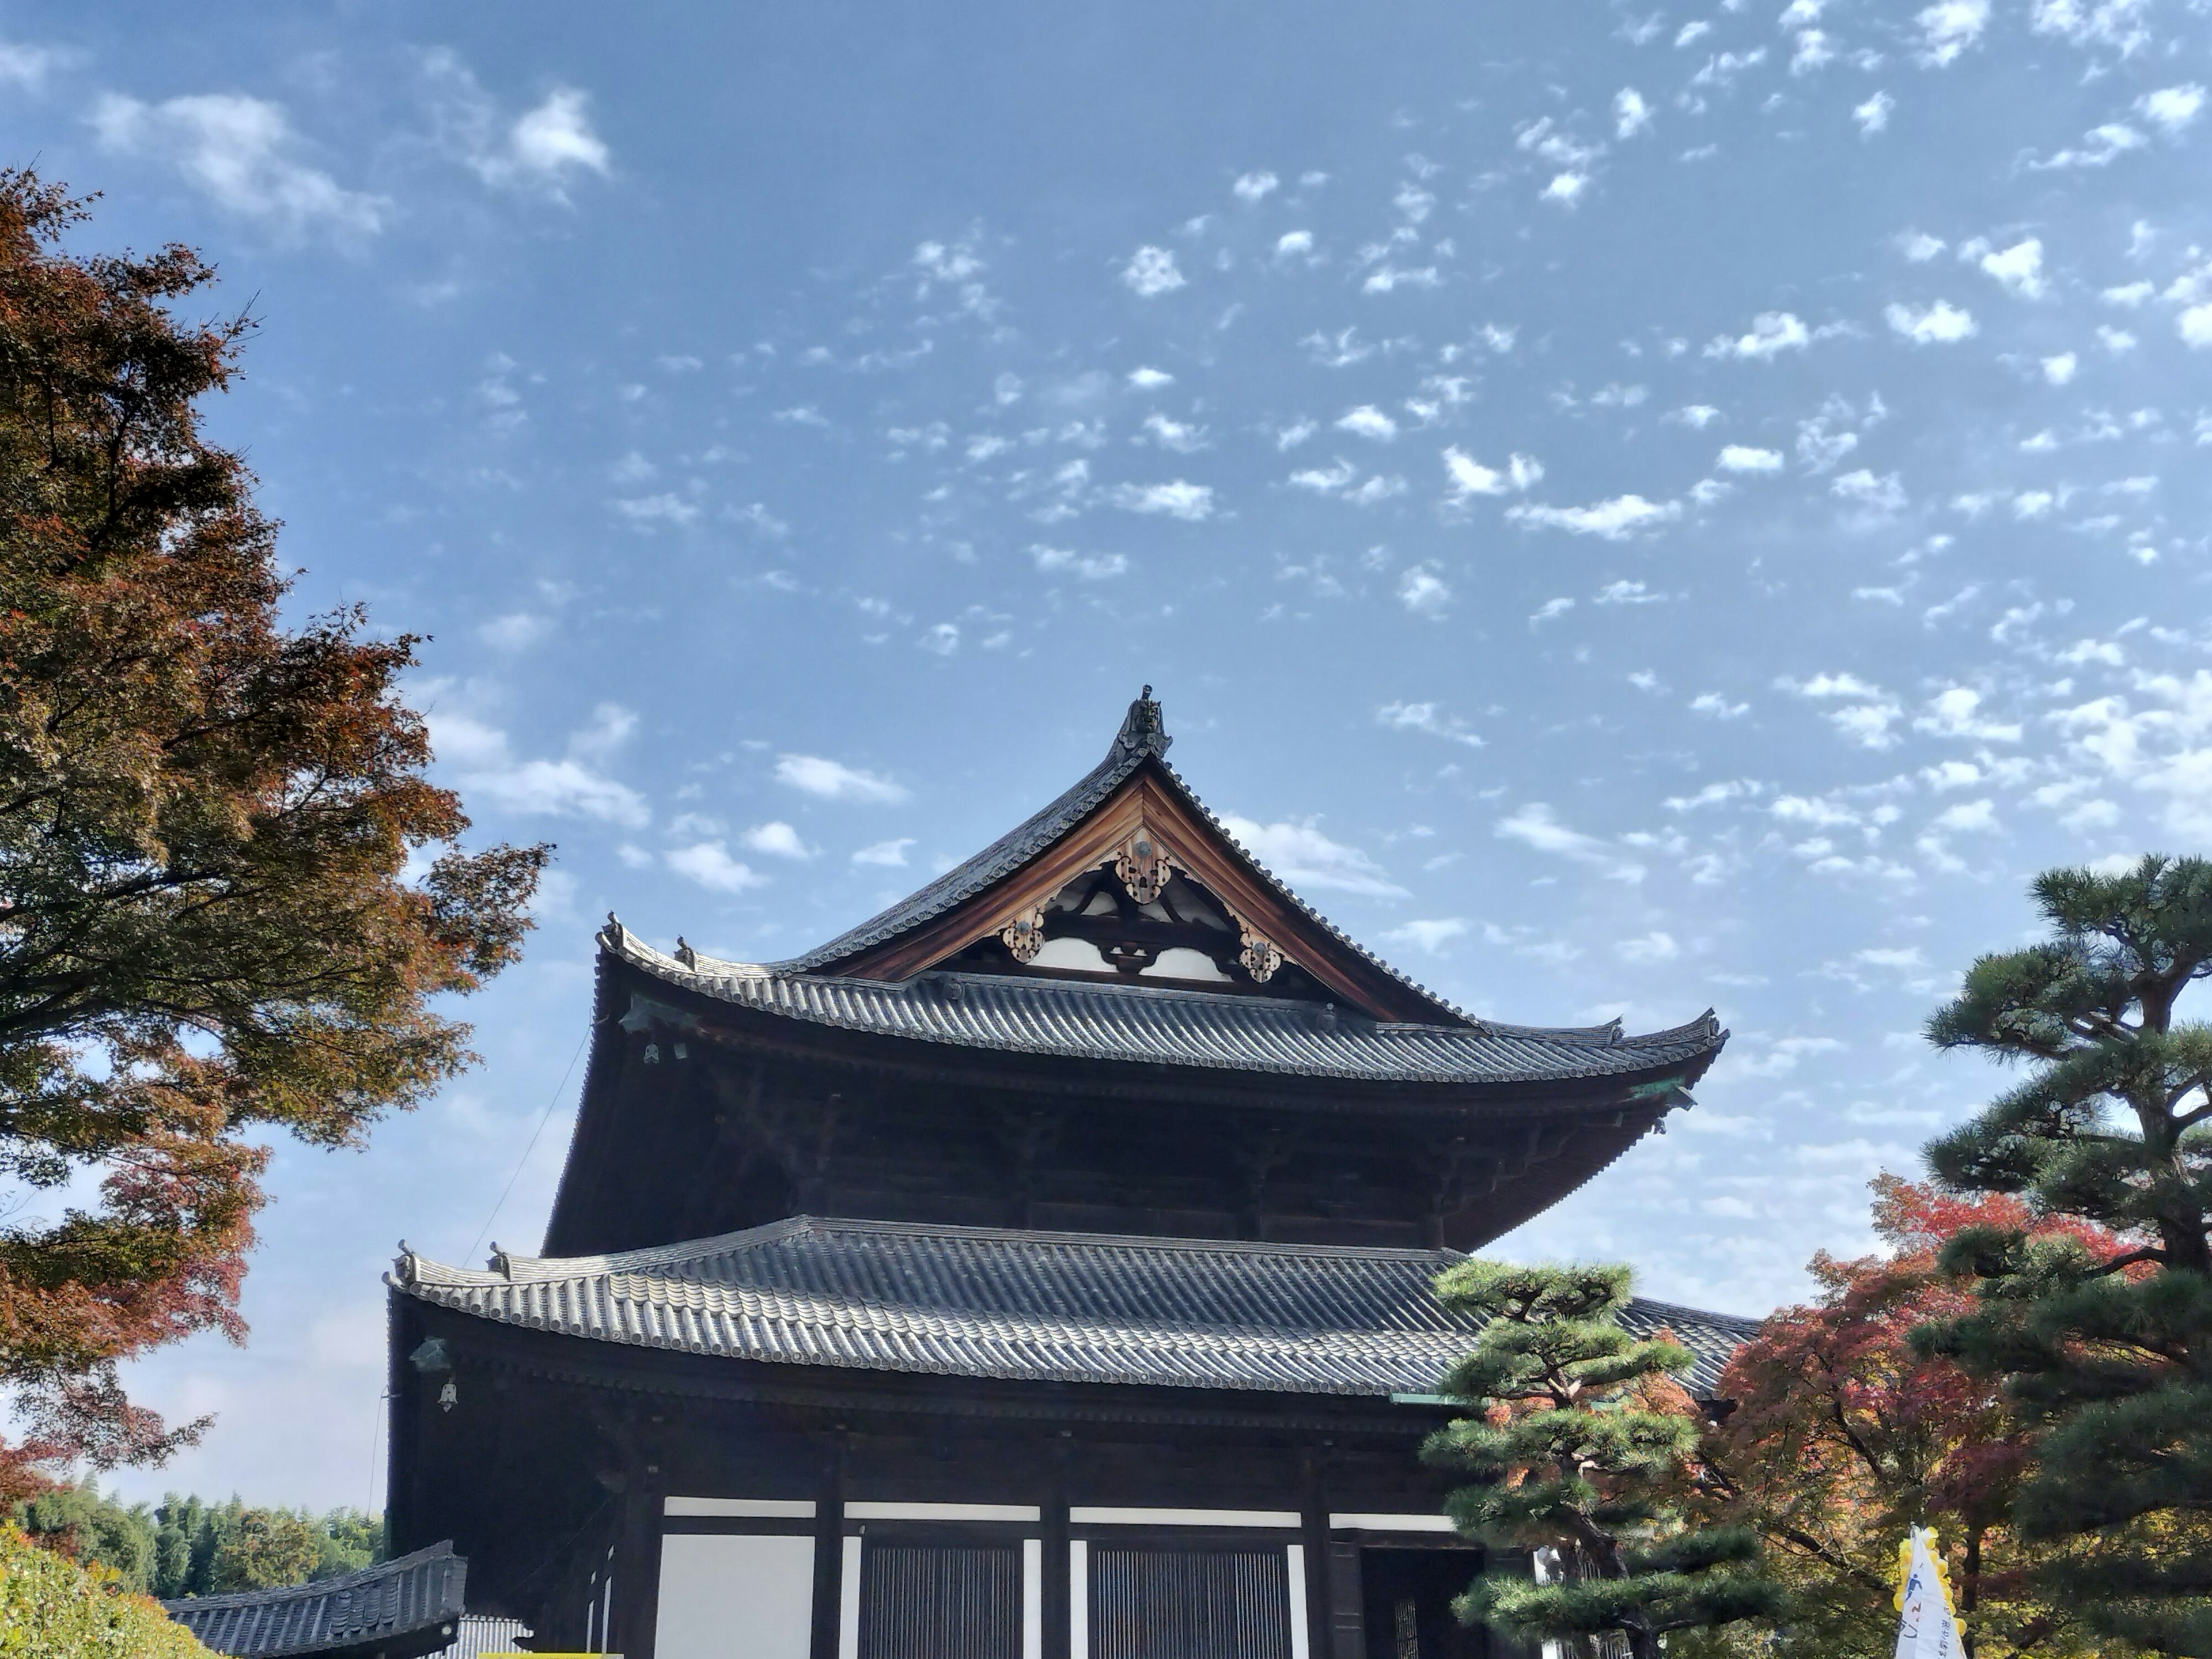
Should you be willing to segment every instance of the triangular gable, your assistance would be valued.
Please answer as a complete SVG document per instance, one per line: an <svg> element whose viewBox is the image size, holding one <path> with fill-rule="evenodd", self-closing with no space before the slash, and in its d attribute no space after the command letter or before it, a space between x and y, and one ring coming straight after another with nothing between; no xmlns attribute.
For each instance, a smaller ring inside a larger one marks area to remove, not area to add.
<svg viewBox="0 0 2212 1659"><path fill-rule="evenodd" d="M1287 961L1344 1005L1384 1022L1466 1025L1466 1017L1358 948L1295 896L1233 841L1161 757L1168 742L1146 687L1102 767L1020 829L863 928L800 960L811 969L859 978L905 981L997 934L1018 962L1042 935L1047 908L1070 882L1106 866L1139 902L1157 896L1173 873L1192 879L1226 908L1238 932L1249 977L1264 984Z"/></svg>

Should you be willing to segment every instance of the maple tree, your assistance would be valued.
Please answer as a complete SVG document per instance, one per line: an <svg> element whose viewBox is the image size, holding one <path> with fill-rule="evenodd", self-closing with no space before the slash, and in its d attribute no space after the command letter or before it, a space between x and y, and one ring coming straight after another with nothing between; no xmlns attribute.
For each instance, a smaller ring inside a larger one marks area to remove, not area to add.
<svg viewBox="0 0 2212 1659"><path fill-rule="evenodd" d="M1618 1322L1630 1297L1631 1271L1621 1267L1521 1267L1470 1258L1439 1276L1437 1293L1445 1307L1486 1320L1473 1351L1449 1370L1441 1389L1471 1410L1429 1438L1424 1455L1480 1482L1453 1493L1447 1507L1462 1530L1495 1551L1516 1552L1477 1580L1456 1606L1467 1622L1483 1622L1516 1641L1576 1643L1606 1635L1624 1641L1632 1659L1657 1659L1664 1638L1774 1613L1780 1597L1758 1568L1759 1540L1743 1526L1699 1524L1689 1504L1698 1433L1696 1405L1674 1379L1692 1364L1690 1352L1668 1336L1638 1340ZM1554 1570L1532 1579L1525 1563L1529 1552L1547 1552Z"/></svg>
<svg viewBox="0 0 2212 1659"><path fill-rule="evenodd" d="M1819 1291L1812 1304L1778 1310L1734 1356L1716 1392L1732 1407L1709 1432L1703 1448L1709 1495L1717 1513L1749 1522L1767 1540L1771 1565L1792 1593L1776 1651L1816 1655L1883 1650L1894 1633L1898 1542L1911 1526L1935 1526L1976 1656L2094 1651L2066 1606L2039 1589L2030 1571L2052 1553L2021 1538L2009 1520L2031 1449L2027 1431L1993 1378L1974 1375L1953 1358L1914 1349L1915 1328L1971 1311L1972 1294L1939 1266L1945 1244L1973 1229L1996 1228L2111 1252L2110 1237L2064 1218L2041 1217L2009 1194L1963 1198L1887 1174L1875 1181L1874 1225L1887 1253L1847 1261L1820 1253L1808 1266Z"/></svg>
<svg viewBox="0 0 2212 1659"><path fill-rule="evenodd" d="M425 728L397 693L416 641L372 638L357 609L285 628L275 526L256 509L247 467L203 434L200 401L229 384L251 322L182 323L170 308L212 282L212 270L181 246L144 256L71 256L61 244L86 208L28 171L0 171L0 1383L28 1433L0 1450L0 1497L39 1485L41 1465L157 1460L202 1425L171 1426L128 1401L116 1371L119 1361L199 1329L243 1336L235 1304L266 1152L247 1136L271 1126L324 1146L356 1144L381 1112L411 1106L469 1060L466 1029L435 1007L515 959L547 848L459 848L467 822L456 796L428 782ZM80 1201L44 1215L66 1187Z"/></svg>
<svg viewBox="0 0 2212 1659"><path fill-rule="evenodd" d="M1996 1224L1964 1229L1944 1247L1943 1264L1974 1283L1972 1308L1924 1333L1921 1346L2001 1382L2037 1441L2013 1506L2022 1537L2065 1546L2036 1571L2045 1593L2079 1608L2094 1630L2154 1651L2212 1656L2212 1026L2179 1017L2183 996L2212 973L2212 860L2152 855L2119 872L2060 868L2038 877L2032 893L2049 931L2042 943L1975 961L1957 997L1929 1019L1930 1041L2023 1068L2018 1083L1927 1151L1932 1171L1952 1191L2016 1196L2035 1214L2073 1218L2112 1236L2104 1246L2078 1235Z"/></svg>

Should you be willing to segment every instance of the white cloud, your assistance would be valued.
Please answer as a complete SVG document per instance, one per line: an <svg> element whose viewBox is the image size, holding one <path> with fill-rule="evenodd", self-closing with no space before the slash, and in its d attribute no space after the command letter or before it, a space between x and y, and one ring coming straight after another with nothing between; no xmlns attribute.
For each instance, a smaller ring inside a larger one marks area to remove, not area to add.
<svg viewBox="0 0 2212 1659"><path fill-rule="evenodd" d="M1907 499L1897 473L1878 476L1869 470L1862 469L1836 477L1830 487L1832 494L1879 512L1894 512L1905 507Z"/></svg>
<svg viewBox="0 0 2212 1659"><path fill-rule="evenodd" d="M1889 327L1917 345L1954 343L1977 334L1978 325L1969 312L1939 300L1925 308L1917 311L1905 304L1893 302L1884 308Z"/></svg>
<svg viewBox="0 0 2212 1659"><path fill-rule="evenodd" d="M2205 87L2193 82L2156 90L2140 98L2136 106L2137 111L2171 136L2177 137L2197 120L2205 106L2207 94Z"/></svg>
<svg viewBox="0 0 2212 1659"><path fill-rule="evenodd" d="M0 82L34 92L41 88L49 71L66 61L71 54L32 44L0 41Z"/></svg>
<svg viewBox="0 0 2212 1659"><path fill-rule="evenodd" d="M1721 470L1736 473L1777 473L1784 467L1784 457L1778 451L1733 444L1723 447L1716 464Z"/></svg>
<svg viewBox="0 0 2212 1659"><path fill-rule="evenodd" d="M1665 594L1651 592L1645 582L1628 579L1617 579L1601 588L1594 597L1594 603L1602 605L1637 605L1664 602Z"/></svg>
<svg viewBox="0 0 2212 1659"><path fill-rule="evenodd" d="M1655 930L1644 935L1620 941L1616 945L1616 951L1625 961L1637 964L1650 964L1672 961L1680 955L1680 946L1671 935L1663 931Z"/></svg>
<svg viewBox="0 0 2212 1659"><path fill-rule="evenodd" d="M1700 431L1720 417L1722 412L1714 406L1705 404L1683 405L1665 418L1680 422Z"/></svg>
<svg viewBox="0 0 2212 1659"><path fill-rule="evenodd" d="M857 866L888 867L904 867L907 864L907 849L916 844L913 837L902 837L877 842L859 849L851 855L851 862Z"/></svg>
<svg viewBox="0 0 2212 1659"><path fill-rule="evenodd" d="M1573 205L1584 194L1590 182L1589 175L1580 171L1570 170L1555 175L1540 194L1540 199L1559 203L1564 205Z"/></svg>
<svg viewBox="0 0 2212 1659"><path fill-rule="evenodd" d="M1860 128L1863 137L1871 137L1886 131L1896 101L1887 91L1879 90L1854 107L1851 113Z"/></svg>
<svg viewBox="0 0 2212 1659"><path fill-rule="evenodd" d="M1609 843L1559 823L1549 805L1532 802L1496 824L1495 832L1501 838L1520 842L1535 850L1597 868L1605 878L1634 884L1643 879L1645 867L1621 854Z"/></svg>
<svg viewBox="0 0 2212 1659"><path fill-rule="evenodd" d="M2100 168L2108 166L2119 156L2142 148L2148 142L2143 135L2123 123L2114 122L2100 125L2086 133L2081 148L2068 148L2054 154L2047 161L2030 164L2043 169Z"/></svg>
<svg viewBox="0 0 2212 1659"><path fill-rule="evenodd" d="M1130 372L1127 378L1127 383L1133 388L1142 391L1156 390L1175 383L1175 376L1171 374L1148 367L1140 367Z"/></svg>
<svg viewBox="0 0 2212 1659"><path fill-rule="evenodd" d="M1925 713L1914 720L1915 729L1935 735L1990 742L2017 743L2021 738L2023 728L2020 723L1992 721L1981 715L1981 695L1969 687L1952 686L1931 698Z"/></svg>
<svg viewBox="0 0 2212 1659"><path fill-rule="evenodd" d="M1547 600L1528 619L1532 628L1565 615L1574 608L1576 602L1572 598L1561 596Z"/></svg>
<svg viewBox="0 0 2212 1659"><path fill-rule="evenodd" d="M1242 174L1232 185L1233 193L1247 203L1256 204L1279 186L1279 178L1270 171L1256 171Z"/></svg>
<svg viewBox="0 0 2212 1659"><path fill-rule="evenodd" d="M2177 331L2185 343L2195 349L2212 345L2212 302L2191 307L2179 313L2177 319Z"/></svg>
<svg viewBox="0 0 2212 1659"><path fill-rule="evenodd" d="M1617 138L1624 140L1632 137L1650 126L1652 118L1651 107L1634 88L1623 88L1615 96L1613 107L1615 118Z"/></svg>
<svg viewBox="0 0 2212 1659"><path fill-rule="evenodd" d="M701 508L695 503L672 493L661 493L642 497L617 499L612 504L615 511L641 529L664 524L681 528L695 522L701 517Z"/></svg>
<svg viewBox="0 0 2212 1659"><path fill-rule="evenodd" d="M1784 312L1761 313L1753 319L1749 332L1737 337L1717 337L1705 349L1707 356L1769 361L1784 351L1806 349L1813 337L1810 329L1794 313Z"/></svg>
<svg viewBox="0 0 2212 1659"><path fill-rule="evenodd" d="M1299 230L1285 234L1278 240L1275 250L1276 257L1282 258L1311 254L1316 240L1311 231Z"/></svg>
<svg viewBox="0 0 2212 1659"><path fill-rule="evenodd" d="M611 153L592 129L586 112L587 95L574 88L556 88L538 105L516 120L509 135L509 149L516 167L545 179L557 179L572 169L580 168L605 174L609 168Z"/></svg>
<svg viewBox="0 0 2212 1659"><path fill-rule="evenodd" d="M2039 238L2028 238L2004 250L1982 253L1978 261L1980 269L2021 298L2039 298L2046 291L2042 270L2043 247Z"/></svg>
<svg viewBox="0 0 2212 1659"><path fill-rule="evenodd" d="M1415 731L1474 748L1483 747L1483 738L1463 726L1457 718L1443 714L1436 702L1394 702L1379 708L1376 720L1381 726L1395 730Z"/></svg>
<svg viewBox="0 0 2212 1659"><path fill-rule="evenodd" d="M1688 705L1692 712L1723 720L1731 720L1739 718L1747 713L1750 706L1747 702L1729 702L1720 694L1709 692L1698 695Z"/></svg>
<svg viewBox="0 0 2212 1659"><path fill-rule="evenodd" d="M516 612L496 617L477 627L477 637L494 650L509 653L521 651L550 633L551 624L546 617L527 612Z"/></svg>
<svg viewBox="0 0 2212 1659"><path fill-rule="evenodd" d="M1180 422L1156 410L1147 416L1141 428L1160 447L1179 453L1190 453L1210 447L1204 428Z"/></svg>
<svg viewBox="0 0 2212 1659"><path fill-rule="evenodd" d="M1263 824L1232 813L1224 815L1221 821L1232 837L1256 859L1291 887L1346 892L1372 897L1399 898L1407 896L1368 854L1358 848L1335 842L1319 830L1316 817L1300 823L1285 821Z"/></svg>
<svg viewBox="0 0 2212 1659"><path fill-rule="evenodd" d="M851 768L832 759L787 752L780 757L775 770L776 781L805 793L826 799L873 804L890 804L906 800L908 792L897 783L871 772Z"/></svg>
<svg viewBox="0 0 2212 1659"><path fill-rule="evenodd" d="M1508 509L1507 517L1524 525L1563 530L1574 534L1593 535L1609 540L1622 540L1680 517L1680 501L1655 503L1632 493L1587 506L1563 508L1540 505L1518 505Z"/></svg>
<svg viewBox="0 0 2212 1659"><path fill-rule="evenodd" d="M808 848L793 825L780 820L775 820L750 828L739 837L740 842L746 849L761 854L797 860L808 860L815 855L814 849Z"/></svg>
<svg viewBox="0 0 2212 1659"><path fill-rule="evenodd" d="M1139 248L1121 273L1121 280L1140 297L1152 297L1185 285L1186 279L1177 268L1172 252L1158 246L1147 245Z"/></svg>
<svg viewBox="0 0 2212 1659"><path fill-rule="evenodd" d="M1086 554L1037 544L1030 549L1038 570L1049 574L1069 573L1084 580L1109 580L1124 575L1130 567L1127 556L1121 553Z"/></svg>
<svg viewBox="0 0 2212 1659"><path fill-rule="evenodd" d="M1943 252L1948 245L1944 240L1916 230L1901 234L1895 240L1898 249L1908 261L1918 264L1926 263Z"/></svg>
<svg viewBox="0 0 2212 1659"><path fill-rule="evenodd" d="M1109 497L1115 505L1135 513L1167 515L1184 521L1197 522L1209 518L1214 510L1212 489L1179 479L1170 483L1146 485L1126 484L1116 487Z"/></svg>
<svg viewBox="0 0 2212 1659"><path fill-rule="evenodd" d="M1955 804L1941 813L1931 822L1930 829L1942 833L1992 833L1999 828L1992 800L1983 799L1969 802Z"/></svg>
<svg viewBox="0 0 2212 1659"><path fill-rule="evenodd" d="M1487 467L1454 445L1441 452L1451 490L1450 500L1457 503L1474 495L1498 495L1511 490L1525 490L1544 477L1544 468L1534 458L1515 453L1503 471Z"/></svg>
<svg viewBox="0 0 2212 1659"><path fill-rule="evenodd" d="M614 704L601 704L592 722L572 735L564 758L519 760L513 755L506 733L462 714L442 712L433 705L425 716L433 748L441 763L453 769L465 799L479 808L485 801L520 815L585 817L635 829L650 823L652 815L641 794L595 770L590 763L613 751L634 728L635 716Z"/></svg>
<svg viewBox="0 0 2212 1659"><path fill-rule="evenodd" d="M1427 566L1416 564L1403 571L1397 586L1397 596L1408 612L1439 620L1453 597L1450 587Z"/></svg>
<svg viewBox="0 0 2212 1659"><path fill-rule="evenodd" d="M1334 422L1335 428L1378 441L1387 441L1397 435L1398 427L1394 419L1371 405L1362 405L1349 411Z"/></svg>
<svg viewBox="0 0 2212 1659"><path fill-rule="evenodd" d="M732 895L765 884L766 878L730 855L723 841L712 840L666 852L663 856L669 869L710 890Z"/></svg>
<svg viewBox="0 0 2212 1659"><path fill-rule="evenodd" d="M112 152L156 157L175 168L187 181L225 210L296 234L317 228L353 234L372 234L380 230L387 204L382 198L343 189L326 173L302 160L303 145L282 105L238 94L184 95L154 106L119 94L102 95L89 118L101 145Z"/></svg>
<svg viewBox="0 0 2212 1659"><path fill-rule="evenodd" d="M2072 350L2041 359L2041 365L2046 381L2051 385L2062 386L2069 384L2075 376L2079 363L2078 356Z"/></svg>
<svg viewBox="0 0 2212 1659"><path fill-rule="evenodd" d="M1388 943L1408 946L1431 955L1438 954L1445 945L1468 934L1470 926L1460 918L1442 919L1412 921L1384 933L1381 937Z"/></svg>
<svg viewBox="0 0 2212 1659"><path fill-rule="evenodd" d="M1978 40L1988 21L1990 9L1989 0L1939 0L1917 14L1916 20L1922 32L1920 60L1925 66L1946 67Z"/></svg>

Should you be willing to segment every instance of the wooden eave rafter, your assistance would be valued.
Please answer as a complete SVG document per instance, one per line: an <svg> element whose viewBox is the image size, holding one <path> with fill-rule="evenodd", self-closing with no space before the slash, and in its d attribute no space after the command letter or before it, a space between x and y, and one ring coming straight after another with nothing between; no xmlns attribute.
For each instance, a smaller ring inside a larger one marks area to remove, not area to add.
<svg viewBox="0 0 2212 1659"><path fill-rule="evenodd" d="M1345 946L1294 907L1285 903L1252 868L1244 855L1188 805L1159 768L1149 764L1141 768L1100 805L1024 866L943 915L830 967L838 975L895 982L910 979L1049 902L1071 880L1115 859L1140 830L1150 833L1176 871L1190 876L1230 908L1234 920L1263 937L1346 1006L1380 1021L1431 1024L1455 1023L1441 1006Z"/></svg>

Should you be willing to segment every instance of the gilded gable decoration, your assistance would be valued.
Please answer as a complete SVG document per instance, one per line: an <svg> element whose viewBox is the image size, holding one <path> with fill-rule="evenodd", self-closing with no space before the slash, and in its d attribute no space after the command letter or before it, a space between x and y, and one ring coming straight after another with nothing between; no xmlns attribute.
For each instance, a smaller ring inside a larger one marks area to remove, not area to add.
<svg viewBox="0 0 2212 1659"><path fill-rule="evenodd" d="M1036 958L1045 941L1043 906L1040 904L1031 906L1008 921L1000 930L1000 938L1016 961L1024 964L1031 963Z"/></svg>
<svg viewBox="0 0 2212 1659"><path fill-rule="evenodd" d="M1266 984L1283 964L1284 957L1279 947L1242 918L1237 918L1243 946L1238 959L1255 984Z"/></svg>
<svg viewBox="0 0 2212 1659"><path fill-rule="evenodd" d="M1140 906L1157 902L1172 872L1172 863L1157 836L1142 826L1125 842L1116 855L1115 871L1133 902Z"/></svg>

